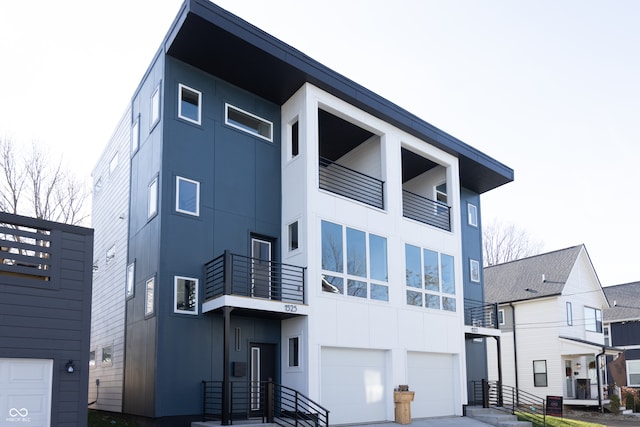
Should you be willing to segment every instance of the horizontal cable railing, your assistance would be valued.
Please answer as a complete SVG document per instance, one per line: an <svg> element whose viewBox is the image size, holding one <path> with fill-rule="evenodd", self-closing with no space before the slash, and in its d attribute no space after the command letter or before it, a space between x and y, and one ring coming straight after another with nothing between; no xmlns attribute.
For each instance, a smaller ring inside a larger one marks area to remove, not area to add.
<svg viewBox="0 0 640 427"><path fill-rule="evenodd" d="M217 420L221 419L222 413L222 405L223 381L202 381L203 391L203 420Z"/></svg>
<svg viewBox="0 0 640 427"><path fill-rule="evenodd" d="M429 199L406 190L403 190L403 216L450 232L451 229L450 220L450 207L443 203Z"/></svg>
<svg viewBox="0 0 640 427"><path fill-rule="evenodd" d="M205 264L205 301L224 295L234 295L268 299L286 302L304 303L305 283L304 268L297 266L238 255L227 252Z"/></svg>
<svg viewBox="0 0 640 427"><path fill-rule="evenodd" d="M486 304L481 302L465 299L464 302L464 313L465 325L474 327L493 328L499 328L498 319L498 313L497 304L494 303L490 304Z"/></svg>
<svg viewBox="0 0 640 427"><path fill-rule="evenodd" d="M483 407L488 407L522 417L541 425L546 426L546 412L545 399L542 398L511 386L507 386L497 381L490 381L482 380L482 384L481 391L483 395L482 399ZM474 391L477 389L474 384Z"/></svg>
<svg viewBox="0 0 640 427"><path fill-rule="evenodd" d="M380 209L384 209L384 181L378 179L340 165L328 159L321 157L319 161L319 187L323 189L375 207Z"/></svg>

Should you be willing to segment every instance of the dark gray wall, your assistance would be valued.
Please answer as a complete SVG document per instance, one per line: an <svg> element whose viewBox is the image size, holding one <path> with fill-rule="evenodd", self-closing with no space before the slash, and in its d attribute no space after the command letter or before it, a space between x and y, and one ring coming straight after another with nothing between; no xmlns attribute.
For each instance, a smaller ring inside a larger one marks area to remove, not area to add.
<svg viewBox="0 0 640 427"><path fill-rule="evenodd" d="M33 237L51 242L50 253L48 260L50 277L46 280L27 274L32 267L21 267L0 263L0 358L53 359L53 369L51 425L62 427L78 426L83 427L87 425L88 376L93 246L93 230L13 215L0 212L0 233L13 234L6 224L25 226L38 230L50 230L50 235L46 237L28 233L21 237ZM75 367L74 373L67 373L65 366L70 359ZM15 247L13 242L0 241L0 247ZM41 262L22 259L21 263L32 264ZM0 255L4 259L9 255Z"/></svg>
<svg viewBox="0 0 640 427"><path fill-rule="evenodd" d="M610 335L612 339L611 346L615 347L620 346L640 345L640 321L630 321L622 323L612 323L610 329Z"/></svg>

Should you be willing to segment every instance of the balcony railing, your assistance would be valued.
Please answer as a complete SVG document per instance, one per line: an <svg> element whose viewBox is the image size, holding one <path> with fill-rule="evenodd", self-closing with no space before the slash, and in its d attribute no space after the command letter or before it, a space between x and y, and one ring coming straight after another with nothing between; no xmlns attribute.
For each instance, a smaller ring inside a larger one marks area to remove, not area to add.
<svg viewBox="0 0 640 427"><path fill-rule="evenodd" d="M319 161L319 187L324 190L373 206L380 209L384 209L384 191L383 193L384 182L378 179L340 165L330 160L321 157Z"/></svg>
<svg viewBox="0 0 640 427"><path fill-rule="evenodd" d="M305 298L305 291L304 268L286 264L238 255L225 250L225 253L205 264L205 301L224 295L233 295L274 300L302 304Z"/></svg>
<svg viewBox="0 0 640 427"><path fill-rule="evenodd" d="M486 304L469 300L465 300L465 310L464 308L465 325L474 327L491 328L499 329L497 304Z"/></svg>
<svg viewBox="0 0 640 427"><path fill-rule="evenodd" d="M429 199L403 189L403 216L447 231L451 231L450 220L450 207L443 203Z"/></svg>

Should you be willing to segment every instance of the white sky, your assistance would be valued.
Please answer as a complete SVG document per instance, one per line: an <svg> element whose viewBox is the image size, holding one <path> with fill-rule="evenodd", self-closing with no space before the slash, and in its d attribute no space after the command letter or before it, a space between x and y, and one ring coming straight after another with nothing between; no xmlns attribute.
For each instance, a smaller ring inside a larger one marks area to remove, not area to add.
<svg viewBox="0 0 640 427"><path fill-rule="evenodd" d="M217 4L402 107L514 169L516 180L483 196L482 212L485 223L495 218L518 225L544 244L543 252L585 243L603 286L640 280L638 215L640 171L640 1L630 0L357 0L269 0L219 0ZM37 140L50 145L53 152L61 153L78 174L88 176L181 5L181 0L34 0L0 2L0 134L23 146Z"/></svg>

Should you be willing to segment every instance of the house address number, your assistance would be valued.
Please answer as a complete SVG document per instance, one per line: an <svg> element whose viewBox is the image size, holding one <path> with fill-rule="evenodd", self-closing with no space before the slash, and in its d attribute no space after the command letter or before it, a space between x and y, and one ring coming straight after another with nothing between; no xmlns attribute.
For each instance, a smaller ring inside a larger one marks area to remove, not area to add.
<svg viewBox="0 0 640 427"><path fill-rule="evenodd" d="M285 311L288 312L297 312L298 307L296 305L288 304L289 305L285 305Z"/></svg>

